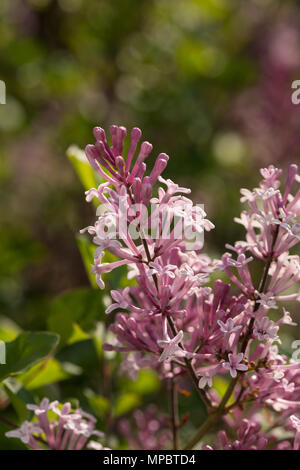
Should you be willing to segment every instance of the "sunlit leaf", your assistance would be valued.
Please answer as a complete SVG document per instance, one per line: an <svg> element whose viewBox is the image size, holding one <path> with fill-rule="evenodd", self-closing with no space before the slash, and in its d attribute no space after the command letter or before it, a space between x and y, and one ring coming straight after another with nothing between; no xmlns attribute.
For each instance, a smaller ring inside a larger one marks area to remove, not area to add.
<svg viewBox="0 0 300 470"><path fill-rule="evenodd" d="M213 379L213 386L220 396L221 397L223 397L227 389L228 385L228 381L223 378L223 377L218 376ZM234 399L232 395L228 402L228 404L229 404L233 403Z"/></svg>
<svg viewBox="0 0 300 470"><path fill-rule="evenodd" d="M100 395L90 395L92 396L88 396L88 401L95 414L100 418L104 417L108 411L110 406L110 403L108 399Z"/></svg>
<svg viewBox="0 0 300 470"><path fill-rule="evenodd" d="M51 305L51 311L47 323L50 330L59 334L61 338L61 345L73 343L76 341L81 341L89 337L85 332L91 330L94 326L96 321L101 320L104 316L104 309L101 298L101 292L88 288L83 288L71 291L56 298Z"/></svg>
<svg viewBox="0 0 300 470"><path fill-rule="evenodd" d="M160 386L160 382L157 374L153 371L149 369L142 369L139 373L136 381L129 380L125 380L123 384L122 388L126 388L129 391L131 391L141 395L153 394L159 390Z"/></svg>
<svg viewBox="0 0 300 470"><path fill-rule="evenodd" d="M11 341L15 339L20 333L21 332L21 328L12 320L4 316L0 316L0 339L3 341Z"/></svg>
<svg viewBox="0 0 300 470"><path fill-rule="evenodd" d="M84 340L89 338L89 335L85 332L82 329L77 323L73 323L73 330L71 335L68 340L67 344L72 344L76 342Z"/></svg>
<svg viewBox="0 0 300 470"><path fill-rule="evenodd" d="M28 390L32 390L43 386L49 384L58 382L67 379L71 376L62 366L56 359L52 358L44 363L41 363L36 365L29 370L25 373L18 377L19 381L20 381L25 385Z"/></svg>
<svg viewBox="0 0 300 470"><path fill-rule="evenodd" d="M56 334L45 332L27 332L25 333L21 333L16 339L11 342L6 343L6 364L0 364L0 381L11 375L14 375L28 369L28 368L33 366L52 353L57 345L59 338Z"/></svg>
<svg viewBox="0 0 300 470"><path fill-rule="evenodd" d="M83 186L86 190L97 187L99 183L97 183L94 170L89 163L85 155L84 151L77 147L73 145L67 151L67 156L72 164L75 171L81 182Z"/></svg>
<svg viewBox="0 0 300 470"><path fill-rule="evenodd" d="M86 270L86 272L92 287L99 290L99 288L96 282L95 276L91 272L91 266L94 262L94 256L95 246L86 238L82 236L78 236L76 239L79 250Z"/></svg>
<svg viewBox="0 0 300 470"><path fill-rule="evenodd" d="M119 416L125 414L129 412L133 409L137 407L141 404L141 400L140 396L136 393L132 392L127 392L118 397L115 403L114 408L114 414L115 416Z"/></svg>

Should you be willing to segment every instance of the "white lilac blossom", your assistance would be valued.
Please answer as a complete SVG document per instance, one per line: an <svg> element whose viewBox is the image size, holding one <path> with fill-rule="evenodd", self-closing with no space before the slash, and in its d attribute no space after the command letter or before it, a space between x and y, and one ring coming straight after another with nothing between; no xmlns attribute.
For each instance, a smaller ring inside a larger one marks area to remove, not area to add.
<svg viewBox="0 0 300 470"><path fill-rule="evenodd" d="M223 448L260 449L266 446L267 441L264 435L259 435L259 408L267 407L276 415L279 411L286 420L300 408L300 363L293 363L274 346L274 341L280 341L280 326L295 324L293 315L284 310L284 315L275 320L268 316L278 314L283 302L300 301L299 286L300 275L299 258L290 252L300 240L300 195L298 171L297 165L290 165L285 185L280 182L282 171L271 165L260 171L262 178L258 187L251 190L242 189L242 202L248 206L235 221L243 225L246 231L245 239L226 246L227 250L219 260L212 260L203 253L203 232L214 228L202 207L196 206L186 197L191 191L161 176L167 165L169 156L160 153L148 175L146 162L153 147L148 141L140 144L141 132L137 127L132 130L126 156L123 146L127 131L124 127L111 126L112 145L108 143L104 129L94 128L95 144L87 146L86 153L91 165L106 182L86 193L87 201L96 198L106 209L87 230L97 247L92 270L101 289L106 288L101 275L122 266L128 266L128 278L135 280L135 285L111 292L113 301L106 312L117 312L109 328L116 338L113 344L104 344L103 349L119 351L123 354L122 373L126 372L134 379L142 366L152 367L165 382L173 377L195 385L200 396L209 410L214 407L237 435L237 440L230 444L222 433ZM222 397L212 386L212 375L223 375L228 382L229 392ZM111 252L117 259L110 263L102 262L105 252ZM257 283L254 273L256 263L261 266L261 277ZM105 224L116 231L115 238L102 230ZM228 277L228 283L218 279L218 268ZM193 247L186 243L192 233L194 237ZM247 403L247 421L243 420L243 411ZM237 402L227 405L231 395ZM212 272L216 281L210 283Z"/></svg>

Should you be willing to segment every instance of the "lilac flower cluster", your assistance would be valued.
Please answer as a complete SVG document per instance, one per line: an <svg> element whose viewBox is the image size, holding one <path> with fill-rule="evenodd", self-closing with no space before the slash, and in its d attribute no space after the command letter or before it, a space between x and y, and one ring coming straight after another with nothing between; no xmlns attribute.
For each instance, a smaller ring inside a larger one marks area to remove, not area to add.
<svg viewBox="0 0 300 470"><path fill-rule="evenodd" d="M239 428L237 432L237 440L230 442L227 435L223 430L218 433L217 445L218 449L223 450L264 450L268 442L264 434L259 431L261 427L258 423L254 423L245 419L241 423ZM204 445L202 450L213 450L212 446Z"/></svg>
<svg viewBox="0 0 300 470"><path fill-rule="evenodd" d="M94 435L101 439L105 435L95 428L96 418L80 409L71 410L71 404L67 403L60 405L58 401L49 402L49 398L44 398L39 405L30 404L26 407L34 413L36 420L23 422L20 427L6 433L6 436L10 438L17 438L34 450L81 450L85 449L98 450L105 449L100 442L91 440L90 437ZM54 416L53 420L48 416L51 412Z"/></svg>
<svg viewBox="0 0 300 470"><path fill-rule="evenodd" d="M149 405L144 411L140 410L136 410L132 415L132 420L125 418L122 419L119 424L119 428L121 433L126 439L129 444L131 449L140 450L146 449L147 450L160 450L165 448L170 443L171 437L168 414L161 414L155 405Z"/></svg>
<svg viewBox="0 0 300 470"><path fill-rule="evenodd" d="M298 363L280 354L276 343L280 344L279 329L284 324L295 325L281 302L299 301L300 262L298 256L289 252L300 241L300 188L294 194L291 189L300 182L297 165L290 165L286 182L282 190L279 178L282 171L271 165L261 170L262 181L253 191L241 189L241 201L248 206L236 221L246 228L246 239L226 246L228 250L220 260L212 260L200 251L204 246L195 238L193 249L188 249L185 243L186 231L176 231L178 224L189 226L188 236L210 230L215 226L207 219L203 208L194 205L186 196L190 191L160 177L168 162L167 154L159 154L149 176L146 175L146 160L152 149L152 144L143 141L133 163L141 133L138 128L133 128L126 160L124 156L123 146L127 130L123 127L111 126L112 146L109 146L104 129L94 128L96 144L87 146L86 153L91 165L106 182L86 192L88 202L95 197L107 208L98 218L94 226L86 227L97 246L93 268L99 288L104 289L102 274L124 265L128 265L128 277L137 281L134 286L111 291L113 302L107 309L106 313L116 312L110 328L116 338L115 344L105 344L104 349L124 352L122 370L134 378L141 367L151 367L157 370L162 379L190 377L208 410L211 425L229 420L233 428L240 429L237 444L228 444L224 432L221 440L225 448L262 448L273 435L258 439L255 445L252 436L258 432L257 412L264 406L271 411L276 428L278 411L283 428L299 429L300 405L300 369ZM229 378L228 389L222 398L212 387L216 374ZM150 220L156 236L145 230L145 213L152 202L156 203L155 218ZM263 265L260 283L255 285L252 267L255 259ZM222 270L228 278L228 284L218 279L208 288L210 274ZM104 225L113 225L117 232L117 239L105 234ZM117 258L112 263L102 262L106 250ZM120 204L125 201L128 209L120 222ZM171 234L166 235L164 224L166 216L171 223ZM188 446L194 446L202 436L201 429ZM130 230L133 222L138 237L132 237ZM299 448L299 437L295 437L295 447ZM270 318L270 312L278 317L276 321ZM229 398L233 398L233 404L228 405ZM122 221L122 231L117 229Z"/></svg>

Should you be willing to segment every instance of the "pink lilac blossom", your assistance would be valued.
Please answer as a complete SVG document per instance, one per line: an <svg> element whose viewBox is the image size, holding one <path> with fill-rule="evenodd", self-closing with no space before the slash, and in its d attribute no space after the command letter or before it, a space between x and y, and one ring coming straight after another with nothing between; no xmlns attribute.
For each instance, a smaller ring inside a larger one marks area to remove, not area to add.
<svg viewBox="0 0 300 470"><path fill-rule="evenodd" d="M167 414L160 413L158 409L155 405L150 405L144 410L137 410L132 414L132 418L131 420L124 418L119 421L119 429L121 433L126 439L132 449L139 450L164 450L170 442L171 438L171 434L169 430L169 418Z"/></svg>
<svg viewBox="0 0 300 470"><path fill-rule="evenodd" d="M237 439L231 442L229 440L225 431L220 431L218 434L217 449L226 450L265 450L268 440L265 435L266 434L260 432L261 426L257 423L248 421L246 419L241 422L241 424L237 433ZM212 446L204 445L202 450L213 450Z"/></svg>
<svg viewBox="0 0 300 470"><path fill-rule="evenodd" d="M39 405L30 404L26 407L33 412L38 421L26 421L22 423L21 427L7 432L6 436L10 438L17 438L34 450L82 450L85 448L90 448L89 443L89 439L93 435L103 439L104 434L95 428L96 418L80 409L72 410L70 402L60 406L58 401L50 402L48 398L44 398ZM49 419L49 413L51 410L59 419ZM95 448L95 442L100 450L101 444L94 441L90 441L94 443L92 448Z"/></svg>
<svg viewBox="0 0 300 470"><path fill-rule="evenodd" d="M151 367L156 369L162 379L189 376L207 407L218 410L222 407L223 421L229 420L237 430L242 418L239 413L246 403L251 403L252 407L243 426L246 435L240 435L238 442L242 442L258 430L256 416L260 408L265 407L285 418L285 427L289 417L300 405L299 365L280 354L274 343L280 341L278 336L281 324L295 324L287 311L277 322L269 319L269 313L278 312L282 302L300 300L299 287L299 258L289 252L300 241L300 189L292 191L300 181L297 165L290 165L285 185L281 190L280 170L271 165L261 170L262 179L258 187L251 191L242 188L242 202L249 206L236 221L246 228L246 239L225 247L233 253L225 252L220 260L212 260L201 252L204 243L195 236L214 228L203 209L194 205L186 196L190 191L160 177L168 162L167 154L159 154L150 175L146 174L146 160L153 147L146 141L137 150L142 131L136 128L132 130L127 159L124 155L123 144L127 132L124 127L111 126L112 146L109 145L104 131L99 127L94 130L96 144L86 148L87 156L93 167L107 182L88 192L87 199L97 198L107 209L87 231L92 235L97 246L92 270L101 289L105 287L101 275L127 264L130 278L135 278L136 285L112 292L113 303L106 312L117 311L109 330L116 336L115 344L104 344L103 349L124 352L124 360L121 370L135 378L140 367ZM211 386L214 375L226 376L238 406L229 409L233 414L224 413L230 394L222 398ZM262 265L262 275L258 286L254 279L252 266L255 259ZM262 448L265 444L264 438L255 445L250 437L246 444L234 444L233 448ZM207 287L212 272L215 277L219 268L228 276L229 284L218 279ZM113 225L117 240L112 239L102 230L103 224ZM117 259L109 264L101 262L106 250L112 253ZM193 250L185 243L192 231L195 235ZM127 211L120 216L120 208L124 201ZM148 215L148 209L155 202L154 214ZM166 185L166 190L159 186L156 193L155 184ZM188 231L180 230L184 225L188 226ZM166 231L166 220L170 222Z"/></svg>

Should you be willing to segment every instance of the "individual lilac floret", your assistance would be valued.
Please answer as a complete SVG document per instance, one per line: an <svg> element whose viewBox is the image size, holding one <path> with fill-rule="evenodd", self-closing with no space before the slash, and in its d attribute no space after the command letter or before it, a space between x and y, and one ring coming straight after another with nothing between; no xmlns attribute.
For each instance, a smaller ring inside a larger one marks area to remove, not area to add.
<svg viewBox="0 0 300 470"><path fill-rule="evenodd" d="M222 364L225 369L229 370L230 374L234 379L237 375L237 371L244 371L248 370L248 366L240 362L243 360L244 355L243 353L239 353L235 355L230 353L228 355L228 362L226 362Z"/></svg>
<svg viewBox="0 0 300 470"><path fill-rule="evenodd" d="M201 377L200 375L200 379L198 385L200 389L202 389L206 387L206 386L211 387L212 387L212 380L213 376L208 370L206 373L205 371Z"/></svg>
<svg viewBox="0 0 300 470"><path fill-rule="evenodd" d="M23 443L28 445L33 449L40 449L40 447L37 443L33 436L33 434L41 434L43 431L41 427L40 427L35 423L27 421L24 421L20 427L11 431L9 431L5 433L6 437L11 438L16 438L20 439Z"/></svg>
<svg viewBox="0 0 300 470"><path fill-rule="evenodd" d="M290 419L292 426L296 431L296 433L294 441L294 447L293 445L294 450L299 450L300 448L300 419L296 415L292 415L291 417L290 415Z"/></svg>
<svg viewBox="0 0 300 470"><path fill-rule="evenodd" d="M273 341L277 339L277 334L279 327L271 320L267 317L265 316L263 317L255 320L254 324L253 335L260 341L268 340L272 340Z"/></svg>
<svg viewBox="0 0 300 470"><path fill-rule="evenodd" d="M242 328L242 325L235 325L234 320L231 318L229 318L225 323L220 320L217 322L220 327L221 331L224 333L232 333L238 331Z"/></svg>
<svg viewBox="0 0 300 470"><path fill-rule="evenodd" d="M169 362L173 359L180 357L184 357L187 355L179 345L181 342L183 338L183 331L180 331L177 335L172 338L171 338L167 335L166 339L162 340L158 340L157 343L162 349L163 347L163 351L159 359L159 363L165 361Z"/></svg>
<svg viewBox="0 0 300 470"><path fill-rule="evenodd" d="M257 291L255 292L258 297L257 303L261 304L264 308L269 309L278 309L278 307L276 304L276 300L273 293L271 292L266 293L268 294L258 293Z"/></svg>
<svg viewBox="0 0 300 470"><path fill-rule="evenodd" d="M123 290L124 291L118 290L113 290L110 292L112 297L115 302L108 306L104 313L108 314L117 309L127 309L129 305L129 299L127 300L129 288L128 287Z"/></svg>

